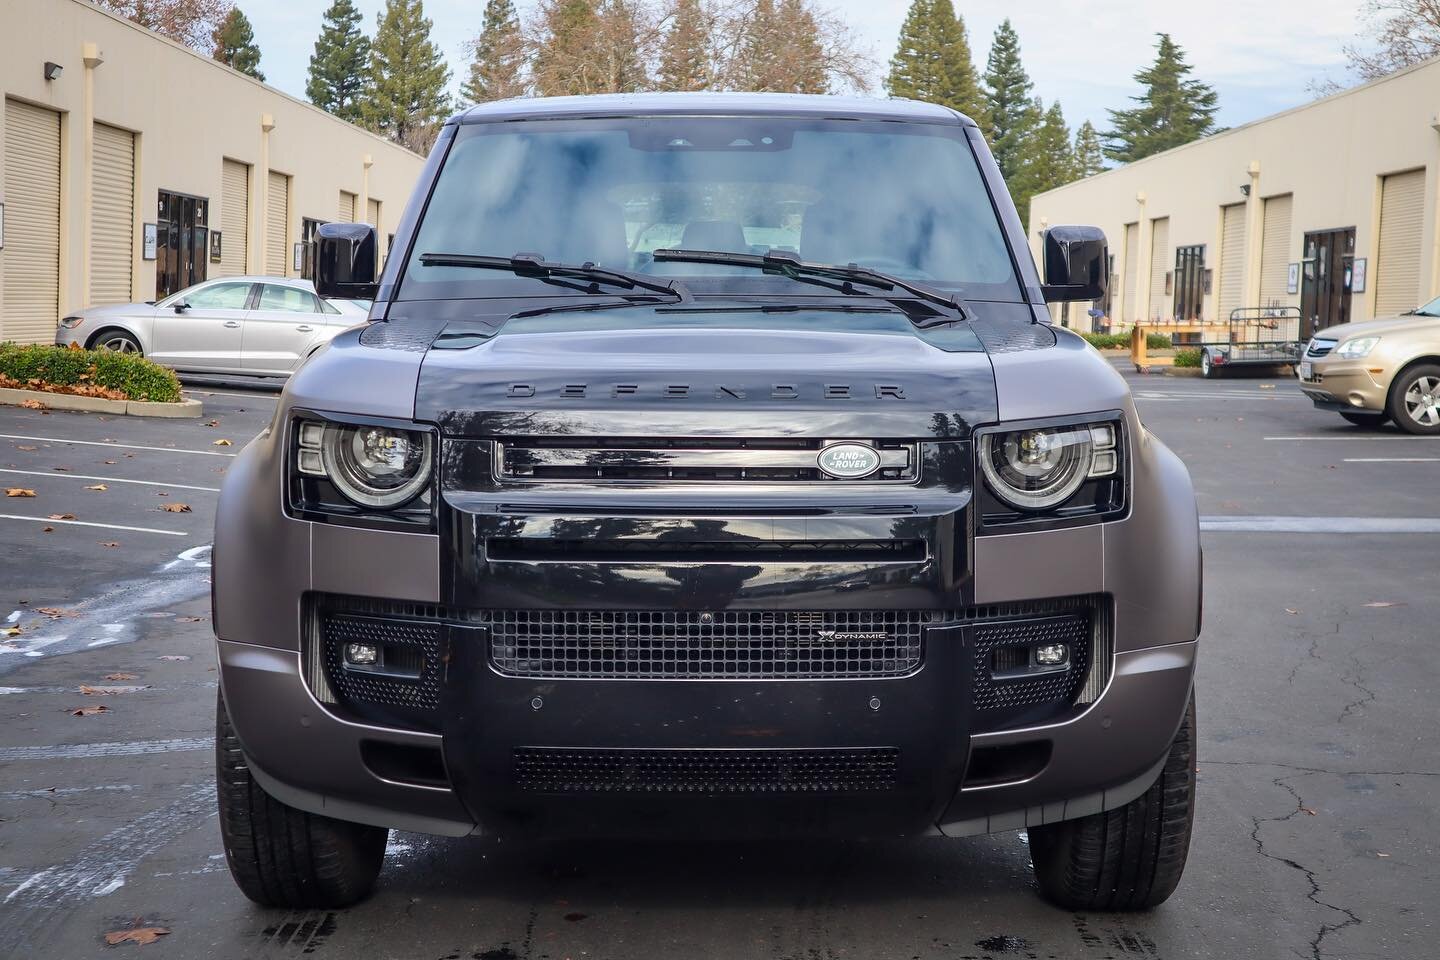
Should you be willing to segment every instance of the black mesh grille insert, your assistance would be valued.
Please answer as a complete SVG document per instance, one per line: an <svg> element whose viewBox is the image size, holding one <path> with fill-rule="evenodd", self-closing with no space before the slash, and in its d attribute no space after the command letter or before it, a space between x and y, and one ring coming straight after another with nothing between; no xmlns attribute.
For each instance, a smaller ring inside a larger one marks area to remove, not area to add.
<svg viewBox="0 0 1440 960"><path fill-rule="evenodd" d="M713 613L677 611L487 610L491 632L491 663L502 674L527 677L611 678L654 679L877 677L903 676L919 669L923 658L923 627L937 615L928 611L720 611Z"/></svg>
<svg viewBox="0 0 1440 960"><path fill-rule="evenodd" d="M1090 617L1082 613L1058 616L1011 620L977 624L974 630L975 660L974 704L977 710L993 710L1025 707L1054 702L1074 703L1088 672L1091 634ZM991 672L1020 667L1028 663L1028 649L1034 645L1064 643L1071 649L1069 670L1027 676L995 677Z"/></svg>
<svg viewBox="0 0 1440 960"><path fill-rule="evenodd" d="M375 618L326 612L320 615L320 633L323 644L326 681L341 702L358 702L399 709L433 711L439 703L442 625L435 622ZM350 643L365 643L383 647L393 656L391 665L418 676L397 675L346 669L343 662L345 646Z"/></svg>
<svg viewBox="0 0 1440 960"><path fill-rule="evenodd" d="M899 749L887 747L789 750L705 749L624 749L523 747L513 752L515 782L523 791L553 793L631 792L721 794L773 792L832 793L884 791L895 788Z"/></svg>

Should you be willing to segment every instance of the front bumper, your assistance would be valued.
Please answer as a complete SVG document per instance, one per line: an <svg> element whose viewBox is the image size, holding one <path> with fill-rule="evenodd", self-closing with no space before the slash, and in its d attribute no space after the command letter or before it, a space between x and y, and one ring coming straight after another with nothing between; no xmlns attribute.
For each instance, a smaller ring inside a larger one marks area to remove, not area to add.
<svg viewBox="0 0 1440 960"><path fill-rule="evenodd" d="M1364 360L1354 361L1335 359L1311 361L1311 377L1307 380L1297 377L1298 386L1317 408L1337 412L1348 411L1381 412L1385 411L1389 381L1389 375L1372 373Z"/></svg>

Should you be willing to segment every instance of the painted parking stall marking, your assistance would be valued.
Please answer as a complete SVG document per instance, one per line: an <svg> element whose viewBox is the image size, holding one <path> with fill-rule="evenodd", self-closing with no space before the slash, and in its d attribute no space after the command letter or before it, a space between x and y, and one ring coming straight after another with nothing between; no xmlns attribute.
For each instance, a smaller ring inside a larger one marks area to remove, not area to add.
<svg viewBox="0 0 1440 960"><path fill-rule="evenodd" d="M69 472L47 471L34 471L15 469L0 468L0 474L8 474L67 479L86 480L110 483L138 485L206 492L219 492L219 488L158 481L139 480L102 476L77 474Z"/></svg>
<svg viewBox="0 0 1440 960"><path fill-rule="evenodd" d="M148 451L233 458L235 453L207 450L128 444L111 441L95 441L39 436L0 434L0 438L24 441L64 444L72 444L122 449L143 450Z"/></svg>

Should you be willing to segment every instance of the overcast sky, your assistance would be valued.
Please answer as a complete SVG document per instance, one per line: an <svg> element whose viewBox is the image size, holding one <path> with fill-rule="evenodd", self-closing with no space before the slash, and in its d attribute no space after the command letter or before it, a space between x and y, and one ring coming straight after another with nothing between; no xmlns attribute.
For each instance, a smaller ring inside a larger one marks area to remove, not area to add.
<svg viewBox="0 0 1440 960"><path fill-rule="evenodd" d="M1103 130L1108 124L1107 108L1123 107L1137 89L1131 75L1154 57L1154 33L1168 31L1186 51L1196 76L1214 85L1220 94L1219 123L1231 127L1308 101L1307 84L1318 77L1344 78L1342 46L1356 35L1359 0L1210 0L1180 3L1175 0L959 0L956 5L967 25L978 67L982 67L994 28L1008 15L1020 35L1024 63L1046 103L1059 98L1072 127L1087 117ZM254 25L268 82L303 99L308 61L328 0L237 0ZM875 95L894 49L909 0L819 0L848 23L875 61ZM425 0L425 10L435 23L434 36L449 61L456 87L466 59L464 43L479 31L484 0ZM357 0L370 34L384 0ZM534 0L516 0L523 16Z"/></svg>

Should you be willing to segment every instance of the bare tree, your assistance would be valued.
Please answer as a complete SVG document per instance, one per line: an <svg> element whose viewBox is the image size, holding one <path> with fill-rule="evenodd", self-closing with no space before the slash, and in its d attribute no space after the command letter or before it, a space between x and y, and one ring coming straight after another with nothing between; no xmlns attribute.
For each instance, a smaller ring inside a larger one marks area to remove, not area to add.
<svg viewBox="0 0 1440 960"><path fill-rule="evenodd" d="M1344 49L1352 69L1364 80L1373 80L1440 55L1440 0L1367 0L1362 15L1372 45L1368 50L1349 43Z"/></svg>
<svg viewBox="0 0 1440 960"><path fill-rule="evenodd" d="M214 47L213 36L228 15L231 5L227 0L93 0L97 6L127 18L146 28L209 55Z"/></svg>
<svg viewBox="0 0 1440 960"><path fill-rule="evenodd" d="M726 89L770 92L823 93L841 90L868 91L874 64L869 54L858 45L850 28L837 16L811 0L740 0L721 16L717 85Z"/></svg>

